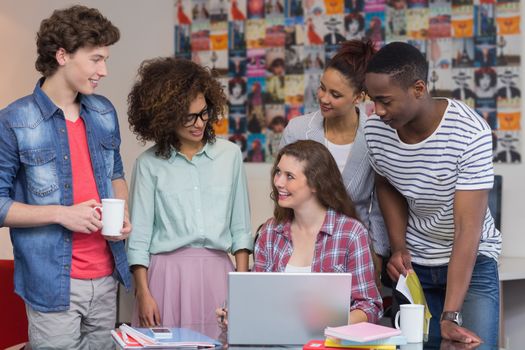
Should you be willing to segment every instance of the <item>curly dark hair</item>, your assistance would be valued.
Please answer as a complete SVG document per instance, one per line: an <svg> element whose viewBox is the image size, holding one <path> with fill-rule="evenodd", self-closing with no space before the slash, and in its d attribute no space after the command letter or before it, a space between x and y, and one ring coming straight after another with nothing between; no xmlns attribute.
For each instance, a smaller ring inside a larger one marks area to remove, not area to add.
<svg viewBox="0 0 525 350"><path fill-rule="evenodd" d="M341 44L339 49L333 57L329 61L325 69L334 69L341 73L350 83L357 93L364 90L365 72L369 61L373 56L375 54L376 50L372 41L368 39L360 40L355 39L346 41Z"/></svg>
<svg viewBox="0 0 525 350"><path fill-rule="evenodd" d="M89 8L85 6L77 5L65 9L55 10L51 16L41 22L40 28L37 34L37 59L35 63L36 69L46 77L52 76L58 68L58 63L56 59L56 53L61 47L68 53L73 54L80 48L89 46L96 47L109 46L117 42L120 38L120 34L119 29L115 26L95 8Z"/></svg>
<svg viewBox="0 0 525 350"><path fill-rule="evenodd" d="M318 200L325 208L330 208L351 218L359 220L353 203L345 189L341 173L334 158L326 147L322 144L318 142L310 140L299 140L284 147L279 151L272 168L272 190L271 197L274 202L274 218L279 223L295 218L293 209L280 207L278 203L278 192L273 180L277 170L278 165L283 155L291 156L305 164L304 171L308 186L314 189Z"/></svg>
<svg viewBox="0 0 525 350"><path fill-rule="evenodd" d="M215 133L212 125L217 122L220 115L224 114L227 100L222 87L210 70L188 60L171 57L161 57L142 62L138 72L137 80L128 96L128 119L131 129L141 142L154 141L157 147L156 155L167 159L171 156L173 149L180 150L181 143L175 131L179 127L183 125L183 119L187 116L191 102L201 93L204 95L209 113L209 118L204 130L203 141L211 143L215 142Z"/></svg>

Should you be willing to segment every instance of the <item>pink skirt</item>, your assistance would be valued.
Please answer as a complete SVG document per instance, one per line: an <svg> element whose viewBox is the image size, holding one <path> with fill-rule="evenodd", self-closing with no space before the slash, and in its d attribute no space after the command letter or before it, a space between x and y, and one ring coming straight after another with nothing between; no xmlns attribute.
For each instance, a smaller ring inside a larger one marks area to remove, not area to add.
<svg viewBox="0 0 525 350"><path fill-rule="evenodd" d="M166 327L177 327L188 328L204 334L215 339L219 337L221 331L218 325L215 313L216 308L221 307L226 300L228 291L227 280L228 272L235 270L228 254L222 251L203 248L181 248L174 252L152 255L148 273L148 283L150 291L158 306L160 314L162 325ZM135 302L132 322L133 326L139 326L138 306Z"/></svg>

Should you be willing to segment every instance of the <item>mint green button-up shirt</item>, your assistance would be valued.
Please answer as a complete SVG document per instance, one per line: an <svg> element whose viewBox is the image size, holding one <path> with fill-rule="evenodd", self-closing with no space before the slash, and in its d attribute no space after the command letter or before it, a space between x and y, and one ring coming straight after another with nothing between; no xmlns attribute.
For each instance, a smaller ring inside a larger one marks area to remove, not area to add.
<svg viewBox="0 0 525 350"><path fill-rule="evenodd" d="M237 145L222 139L217 139L214 144L207 144L190 161L181 153L173 152L169 160L155 156L155 146L142 153L137 160L133 172L131 186L131 218L133 229L128 241L128 257L129 265L142 265L148 267L151 254L170 252L182 247L195 247L215 249L233 253L241 249L253 250L247 185L241 151Z"/></svg>

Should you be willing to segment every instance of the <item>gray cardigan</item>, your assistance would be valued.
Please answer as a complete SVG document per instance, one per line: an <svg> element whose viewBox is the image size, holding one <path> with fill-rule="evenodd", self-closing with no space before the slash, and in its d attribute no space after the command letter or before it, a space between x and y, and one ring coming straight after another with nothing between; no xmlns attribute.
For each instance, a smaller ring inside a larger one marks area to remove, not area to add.
<svg viewBox="0 0 525 350"><path fill-rule="evenodd" d="M350 154L342 174L344 184L349 195L355 205L359 217L363 223L369 230L372 243L375 252L380 255L387 256L389 252L389 242L387 232L374 189L374 178L375 174L369 162L368 151L364 134L364 127L367 116L360 112L360 122ZM323 116L319 110L312 113L297 117L292 119L284 130L280 145L281 148L288 144L292 143L299 140L313 140L325 145L325 139L323 121Z"/></svg>

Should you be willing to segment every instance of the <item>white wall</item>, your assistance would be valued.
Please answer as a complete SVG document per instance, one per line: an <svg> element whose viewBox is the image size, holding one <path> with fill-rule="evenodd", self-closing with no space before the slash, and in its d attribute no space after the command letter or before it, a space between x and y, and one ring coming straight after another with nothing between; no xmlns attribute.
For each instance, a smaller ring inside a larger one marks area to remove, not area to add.
<svg viewBox="0 0 525 350"><path fill-rule="evenodd" d="M110 50L109 75L100 85L98 92L108 97L116 106L121 124L122 142L122 152L126 171L129 177L134 160L143 148L137 142L127 127L126 107L126 99L140 62L147 58L173 54L173 0L146 1L142 0L90 0L81 2L88 6L97 7L121 29L121 40ZM31 93L38 76L34 68L35 56L35 34L42 19L49 16L53 9L66 7L78 2L62 0L25 0L0 0L0 109L19 97ZM502 220L503 242L503 254L509 256L525 256L525 236L523 232L525 225L524 201L525 195L525 163L518 165L496 165L496 173L503 175L503 215ZM253 226L255 228L271 215L272 206L269 197L269 165L246 165L249 180ZM11 247L6 229L0 229L0 258L12 258ZM122 318L129 319L129 305L121 313ZM525 77L522 72L522 91L524 87ZM525 155L524 141L520 152ZM525 11L522 5L522 19ZM521 324L525 323L522 314Z"/></svg>

